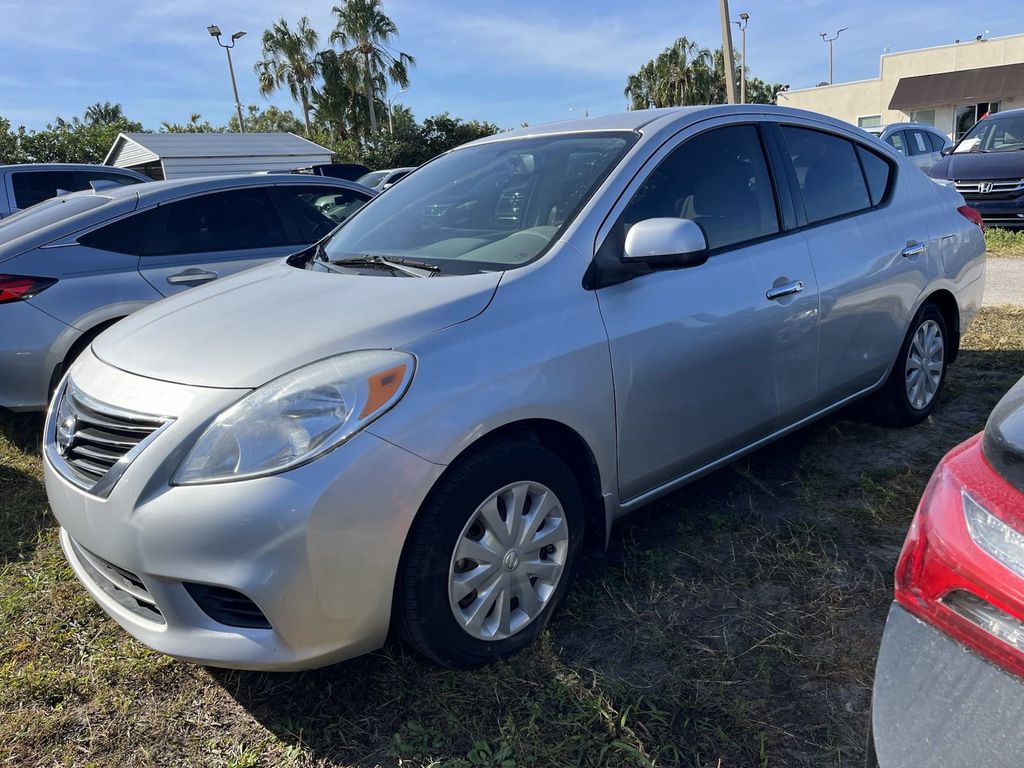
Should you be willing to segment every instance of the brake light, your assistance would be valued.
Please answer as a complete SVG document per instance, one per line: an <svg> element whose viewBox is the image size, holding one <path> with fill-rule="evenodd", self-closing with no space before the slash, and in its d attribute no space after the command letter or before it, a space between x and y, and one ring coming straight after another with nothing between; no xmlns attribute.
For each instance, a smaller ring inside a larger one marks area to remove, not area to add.
<svg viewBox="0 0 1024 768"><path fill-rule="evenodd" d="M896 569L896 600L906 609L1007 670L1024 677L1024 495L994 471L982 454L980 434L954 449L939 463L922 497Z"/></svg>
<svg viewBox="0 0 1024 768"><path fill-rule="evenodd" d="M0 275L0 304L29 299L57 282L54 278Z"/></svg>
<svg viewBox="0 0 1024 768"><path fill-rule="evenodd" d="M980 213L976 210L966 205L958 207L958 212L970 221L975 224L984 232L985 228L983 219Z"/></svg>

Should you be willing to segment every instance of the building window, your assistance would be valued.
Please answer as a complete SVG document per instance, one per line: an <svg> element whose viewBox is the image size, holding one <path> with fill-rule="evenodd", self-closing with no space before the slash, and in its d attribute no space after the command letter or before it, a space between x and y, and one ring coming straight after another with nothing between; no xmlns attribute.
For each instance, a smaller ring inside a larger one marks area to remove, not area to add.
<svg viewBox="0 0 1024 768"><path fill-rule="evenodd" d="M997 113L1000 109L1000 102L983 102L979 103L957 106L955 110L955 121L954 125L955 131L954 140L957 141L972 128L977 121L989 115Z"/></svg>
<svg viewBox="0 0 1024 768"><path fill-rule="evenodd" d="M866 116L858 117L857 125L861 128L877 127L881 125L881 115L872 115Z"/></svg>
<svg viewBox="0 0 1024 768"><path fill-rule="evenodd" d="M933 126L936 125L936 112L933 108L926 110L915 110L910 112L910 121L916 123L924 124Z"/></svg>

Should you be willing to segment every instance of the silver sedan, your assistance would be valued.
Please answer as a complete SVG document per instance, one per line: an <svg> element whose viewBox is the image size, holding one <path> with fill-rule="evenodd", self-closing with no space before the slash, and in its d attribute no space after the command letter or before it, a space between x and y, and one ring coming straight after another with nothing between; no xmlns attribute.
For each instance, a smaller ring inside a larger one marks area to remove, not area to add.
<svg viewBox="0 0 1024 768"><path fill-rule="evenodd" d="M126 631L161 652L207 664L259 669L297 669L327 664L378 648L393 628L427 659L467 669L515 653L534 641L566 594L586 550L605 547L614 519L854 400L870 397L880 416L893 425L912 425L930 416L962 334L978 310L984 282L984 239L977 218L954 190L934 184L902 157L840 121L809 113L761 105L654 110L518 130L465 145L430 162L352 216L326 240L305 252L160 302L105 331L70 369L52 401L45 434L45 483L67 558L87 590Z"/></svg>

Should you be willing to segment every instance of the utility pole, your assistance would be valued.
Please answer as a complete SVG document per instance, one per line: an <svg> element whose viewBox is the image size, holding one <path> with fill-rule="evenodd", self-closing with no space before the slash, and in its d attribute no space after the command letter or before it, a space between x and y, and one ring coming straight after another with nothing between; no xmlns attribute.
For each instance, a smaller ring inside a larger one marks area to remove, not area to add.
<svg viewBox="0 0 1024 768"><path fill-rule="evenodd" d="M229 70L235 101L235 105L239 124L239 131L244 133L245 129L243 115L239 97L237 87L231 56L231 50L239 39L247 34L243 31L235 32L231 37L231 45L226 45L221 42L221 31L217 25L209 25L208 30L209 34L216 39L217 43L226 51Z"/></svg>
<svg viewBox="0 0 1024 768"><path fill-rule="evenodd" d="M750 15L744 12L739 14L740 21L732 22L740 28L742 41L741 44L741 65L740 69L741 79L740 104L746 104L746 30Z"/></svg>
<svg viewBox="0 0 1024 768"><path fill-rule="evenodd" d="M828 44L829 56L829 71L828 82L831 86L833 82L833 42L838 39L842 31L845 31L849 28L841 28L836 32L834 36L830 37L825 33L818 33L822 40Z"/></svg>
<svg viewBox="0 0 1024 768"><path fill-rule="evenodd" d="M719 0L723 43L723 51L727 98L727 103L735 104L737 100L731 28L728 6L728 0Z"/></svg>

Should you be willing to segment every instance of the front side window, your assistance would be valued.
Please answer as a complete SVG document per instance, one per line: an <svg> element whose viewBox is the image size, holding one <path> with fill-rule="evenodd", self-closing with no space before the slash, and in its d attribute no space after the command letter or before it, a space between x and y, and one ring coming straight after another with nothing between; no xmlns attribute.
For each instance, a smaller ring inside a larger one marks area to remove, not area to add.
<svg viewBox="0 0 1024 768"><path fill-rule="evenodd" d="M343 222L370 199L369 195L351 190L315 185L306 186L282 185L277 188L277 194L289 205L298 226L302 243L312 243L321 239Z"/></svg>
<svg viewBox="0 0 1024 768"><path fill-rule="evenodd" d="M324 244L324 254L331 260L370 256L407 258L437 266L442 274L503 270L519 267L538 257L572 219L635 140L633 132L596 132L559 134L518 139L496 140L455 150L424 166L369 204L358 216L351 217Z"/></svg>
<svg viewBox="0 0 1024 768"><path fill-rule="evenodd" d="M853 142L821 131L782 125L781 129L790 154L802 195L808 223L815 223L869 208L872 204Z"/></svg>
<svg viewBox="0 0 1024 768"><path fill-rule="evenodd" d="M988 117L979 121L963 138L954 151L958 153L969 152L990 152L1013 151L1024 149L1024 115L1007 115Z"/></svg>
<svg viewBox="0 0 1024 768"><path fill-rule="evenodd" d="M11 178L16 208L24 209L57 195L58 191L72 192L76 190L75 178L72 171L64 170L52 171L21 171L12 173Z"/></svg>
<svg viewBox="0 0 1024 768"><path fill-rule="evenodd" d="M903 155L907 155L907 148L903 131L894 131L886 137L885 141L895 148L897 152Z"/></svg>
<svg viewBox="0 0 1024 768"><path fill-rule="evenodd" d="M757 128L751 125L740 125L711 130L689 139L664 159L639 188L619 219L616 236L624 239L630 227L639 221L662 217L691 219L703 229L710 249L714 250L777 233L780 228L772 187Z"/></svg>
<svg viewBox="0 0 1024 768"><path fill-rule="evenodd" d="M284 226L267 190L262 187L218 192L195 196L161 206L158 210L163 210L163 224L146 236L145 255L169 255L251 249L285 245L289 242Z"/></svg>

